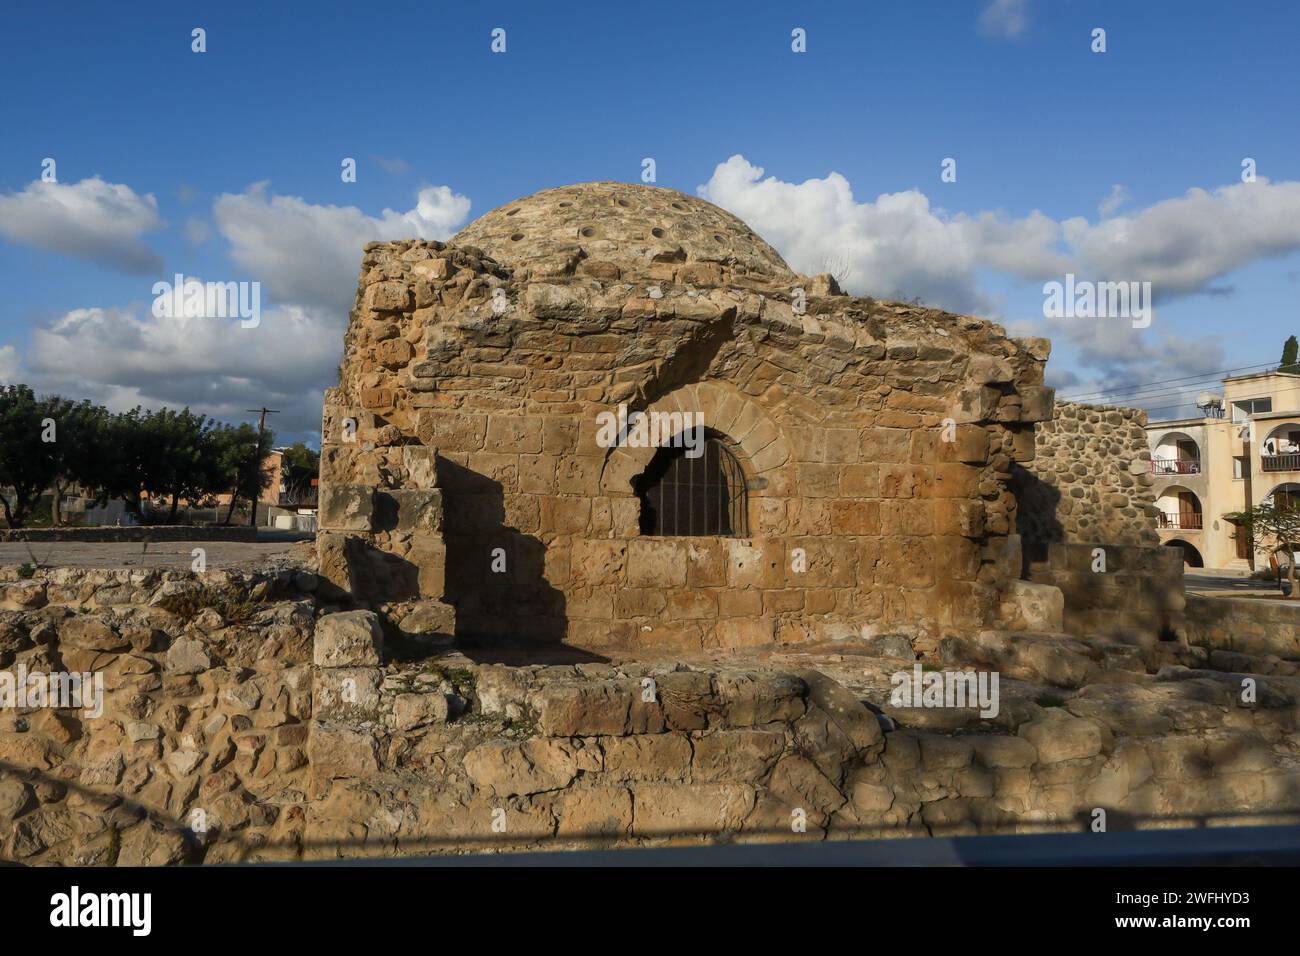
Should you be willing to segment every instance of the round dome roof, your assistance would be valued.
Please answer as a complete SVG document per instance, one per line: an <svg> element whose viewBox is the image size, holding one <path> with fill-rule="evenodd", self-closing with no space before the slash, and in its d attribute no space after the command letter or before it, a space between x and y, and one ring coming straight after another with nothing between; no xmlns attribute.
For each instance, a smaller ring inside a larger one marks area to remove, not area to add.
<svg viewBox="0 0 1300 956"><path fill-rule="evenodd" d="M627 263L662 261L716 261L745 267L746 271L784 277L792 273L779 254L740 219L702 199L669 189L635 184L602 182L571 185L545 190L490 211L461 230L452 241L477 246L498 261L512 266L582 248L590 259Z"/></svg>

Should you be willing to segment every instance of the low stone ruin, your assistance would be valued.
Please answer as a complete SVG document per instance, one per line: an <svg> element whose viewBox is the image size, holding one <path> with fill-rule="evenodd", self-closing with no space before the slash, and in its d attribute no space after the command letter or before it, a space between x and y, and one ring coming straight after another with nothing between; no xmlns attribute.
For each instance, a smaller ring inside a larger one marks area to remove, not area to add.
<svg viewBox="0 0 1300 956"><path fill-rule="evenodd" d="M0 712L0 857L24 863L130 865L727 842L1094 829L1100 808L1108 828L1288 821L1300 813L1300 778L1294 742L1300 703L1300 655L1281 646L1251 654L1158 641L1148 645L991 631L945 640L923 661L907 636L773 650L762 655L515 665L484 662L450 649L405 659L402 632L376 613L324 604L310 570L200 577L187 572L58 570L24 580L0 570L0 669L12 672L96 671L105 677L102 714L35 705ZM1000 674L997 713L895 698L898 675L915 672Z"/></svg>

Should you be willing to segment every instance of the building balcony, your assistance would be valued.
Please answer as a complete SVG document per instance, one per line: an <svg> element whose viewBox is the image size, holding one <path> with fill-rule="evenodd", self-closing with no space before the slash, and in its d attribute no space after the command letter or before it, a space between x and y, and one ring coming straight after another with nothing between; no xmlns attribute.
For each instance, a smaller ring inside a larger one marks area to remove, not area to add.
<svg viewBox="0 0 1300 956"><path fill-rule="evenodd" d="M1261 455L1261 471L1265 473L1276 472L1300 471L1300 453L1292 453L1276 455Z"/></svg>
<svg viewBox="0 0 1300 956"><path fill-rule="evenodd" d="M1168 459L1152 458L1150 465L1151 474L1159 476L1168 475L1188 475L1201 474L1201 463L1199 458L1186 458Z"/></svg>
<svg viewBox="0 0 1300 956"><path fill-rule="evenodd" d="M1157 524L1159 530L1203 530L1203 515L1199 513L1172 513L1162 512L1158 515Z"/></svg>

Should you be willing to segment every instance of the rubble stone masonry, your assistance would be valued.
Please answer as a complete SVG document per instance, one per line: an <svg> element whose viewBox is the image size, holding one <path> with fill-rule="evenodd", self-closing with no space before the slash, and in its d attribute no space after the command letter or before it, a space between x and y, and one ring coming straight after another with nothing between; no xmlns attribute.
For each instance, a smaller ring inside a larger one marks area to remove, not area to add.
<svg viewBox="0 0 1300 956"><path fill-rule="evenodd" d="M588 648L706 649L806 642L903 629L937 634L994 623L1006 586L1019 574L1001 545L1016 526L1011 471L1034 457L1034 425L1052 415L1052 390L1041 384L1048 342L1012 339L992 322L920 307L842 295L831 276L798 277L741 221L697 198L653 187L598 183L549 190L486 214L449 243L404 240L367 246L337 387L327 393L323 430L320 542L323 575L339 590L370 605L435 602L460 637L561 642ZM641 533L634 481L649 465L655 449L600 446L598 415L624 404L632 411L696 412L741 465L747 504L741 535L667 538Z"/></svg>
<svg viewBox="0 0 1300 956"><path fill-rule="evenodd" d="M139 865L743 841L1083 830L1104 810L1108 828L1288 821L1300 817L1300 783L1292 747L1300 705L1300 660L1165 642L1148 645L991 631L944 639L926 667L1000 673L997 713L983 718L975 707L901 706L891 695L895 675L918 666L913 645L896 635L859 644L855 655L813 653L794 648L766 659L704 658L503 666L449 651L410 661L395 659L384 622L370 610L339 611L321 602L310 571L247 575L56 569L26 580L0 571L0 671L93 671L104 675L103 713L35 705L0 709L0 859L30 864Z"/></svg>

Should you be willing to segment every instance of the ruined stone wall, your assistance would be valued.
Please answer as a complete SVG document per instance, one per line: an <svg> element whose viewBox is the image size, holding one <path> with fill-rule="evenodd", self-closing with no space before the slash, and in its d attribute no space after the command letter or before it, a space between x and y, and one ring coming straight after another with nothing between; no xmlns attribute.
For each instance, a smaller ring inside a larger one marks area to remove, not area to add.
<svg viewBox="0 0 1300 956"><path fill-rule="evenodd" d="M1160 643L1147 645L992 632L943 639L926 671L975 669L1002 677L995 715L971 707L898 705L891 697L892 676L920 665L909 643L895 635L851 656L791 652L776 660L503 665L481 664L455 652L408 662L393 659L382 618L368 611L334 612L312 598L310 577L213 575L205 583L183 572L62 571L28 581L0 573L0 668L101 670L109 697L101 717L36 705L0 711L0 859L33 864L165 864L751 840L1082 830L1106 809L1109 828L1286 821L1300 816L1300 779L1290 758L1300 692L1300 661ZM1241 699L1243 673L1257 677L1256 698Z"/></svg>
<svg viewBox="0 0 1300 956"><path fill-rule="evenodd" d="M1053 421L1041 423L1036 431L1036 454L1032 462L1016 469L1013 485L1018 503L1017 527L1021 540L1023 574L1031 581L1060 588L1064 596L1064 630L1070 634L1151 639L1183 636L1184 606L1181 553L1159 547L1149 451L1145 431L1146 415L1141 409L1095 406L1057 400Z"/></svg>
<svg viewBox="0 0 1300 956"><path fill-rule="evenodd" d="M103 681L102 712L48 706L42 701L0 709L0 858L25 862L103 865L151 865L236 858L248 847L278 847L281 855L295 856L304 816L301 795L306 784L306 750L312 701L311 668L315 575L304 571L247 575L216 571L200 576L180 571L56 568L22 581L12 568L0 570L0 669L9 674L99 673Z"/></svg>
<svg viewBox="0 0 1300 956"><path fill-rule="evenodd" d="M1296 602L1188 594L1185 632L1188 643L1224 652L1249 654L1261 657L1292 658L1300 655L1300 602Z"/></svg>
<svg viewBox="0 0 1300 956"><path fill-rule="evenodd" d="M1031 566L1030 581L1057 587L1063 595L1063 631L1081 637L1097 636L1133 640L1186 640L1188 635L1182 551L1162 546L1107 545L1056 543L1049 545L1046 559Z"/></svg>
<svg viewBox="0 0 1300 956"><path fill-rule="evenodd" d="M1044 561L1049 543L1159 546L1149 452L1145 430L1146 414L1142 409L1089 405L1056 400L1054 418L1039 425L1035 433L1036 451L1032 463L1018 468L1014 484L1019 505L1018 528L1028 561Z"/></svg>
<svg viewBox="0 0 1300 956"><path fill-rule="evenodd" d="M1013 531L1015 502L1007 487L1013 465L1034 454L1033 423L1050 415L1052 391L1041 386L1047 342L1010 340L995 324L941 312L838 295L831 280L760 274L735 261L694 261L670 251L633 262L600 260L579 245L508 270L471 245L410 241L368 246L347 337L340 386L327 394L322 461L322 572L364 601L395 599L353 587L367 562L388 562L388 579L421 580L404 594L454 605L459 636L566 641L583 646L701 649L837 638L864 631L976 627L993 621L1008 574L991 543ZM631 482L647 465L654 450L599 446L597 414L622 404L632 410L700 412L740 461L748 491L748 535L734 538L644 537ZM379 524L378 508L328 505L436 486L444 522L439 535L407 532L425 522L420 501L400 502L387 525ZM415 482L409 456L436 453L436 475ZM794 313L795 282L806 282L806 314Z"/></svg>

